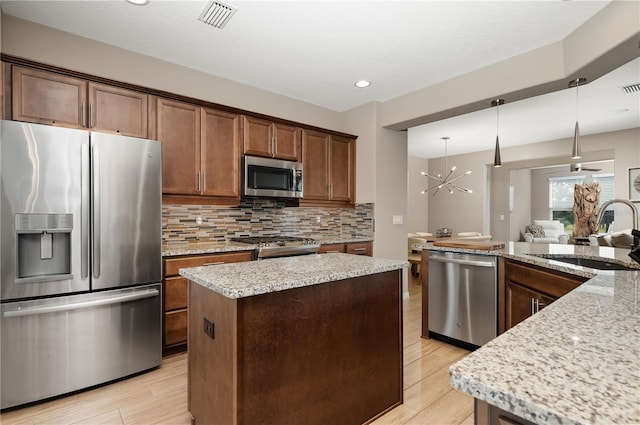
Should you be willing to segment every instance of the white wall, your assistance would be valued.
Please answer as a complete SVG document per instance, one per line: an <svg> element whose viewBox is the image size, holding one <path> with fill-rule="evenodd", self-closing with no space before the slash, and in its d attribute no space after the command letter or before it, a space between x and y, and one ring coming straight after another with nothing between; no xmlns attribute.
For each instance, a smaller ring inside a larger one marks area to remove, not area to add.
<svg viewBox="0 0 640 425"><path fill-rule="evenodd" d="M427 177L421 175L421 172L428 172L428 161L427 159L408 156L408 163L407 183L408 191L407 195L408 205L407 212L408 232L424 232L428 231L428 207L430 196L429 194L421 194L421 191L427 189L429 182Z"/></svg>
<svg viewBox="0 0 640 425"><path fill-rule="evenodd" d="M526 225L531 223L532 211L532 205L539 201L533 201L531 177L531 169L517 169L515 170L510 170L509 179L509 186L513 188L513 208L509 213L509 221L510 225L509 240L514 241L521 240Z"/></svg>

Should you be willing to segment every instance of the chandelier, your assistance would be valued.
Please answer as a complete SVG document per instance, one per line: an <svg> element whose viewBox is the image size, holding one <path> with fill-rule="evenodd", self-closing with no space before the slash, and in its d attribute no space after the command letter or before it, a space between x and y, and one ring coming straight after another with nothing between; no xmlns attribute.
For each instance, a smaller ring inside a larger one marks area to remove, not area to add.
<svg viewBox="0 0 640 425"><path fill-rule="evenodd" d="M434 179L437 183L421 192L423 194L434 190L433 197L437 194L440 189L444 188L448 190L450 194L454 194L454 190L471 194L472 190L453 183L463 176L471 174L471 169L465 172L456 176L453 175L457 167L453 166L449 172L443 177L441 174L433 175L424 171L420 173L424 176ZM447 143L450 137L443 137L440 139L444 140L445 146L445 170L448 168L447 163Z"/></svg>

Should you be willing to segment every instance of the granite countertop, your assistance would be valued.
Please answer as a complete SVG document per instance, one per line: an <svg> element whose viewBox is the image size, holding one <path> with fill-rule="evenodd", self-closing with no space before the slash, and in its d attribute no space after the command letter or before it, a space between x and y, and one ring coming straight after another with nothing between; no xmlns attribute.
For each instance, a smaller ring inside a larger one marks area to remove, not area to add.
<svg viewBox="0 0 640 425"><path fill-rule="evenodd" d="M537 424L636 424L640 423L640 266L627 256L629 251L617 248L563 245L530 244L510 242L504 249L494 251L472 252L501 256L548 268L592 278L576 289L480 348L450 367L450 384L456 389ZM534 256L561 255L604 259L639 268L631 271L601 271ZM425 247L427 249L461 252L458 248Z"/></svg>
<svg viewBox="0 0 640 425"><path fill-rule="evenodd" d="M180 274L190 280L232 299L245 297L350 278L401 269L409 266L406 261L384 259L358 255L335 253L337 254L316 254L293 257L277 258L258 261L235 263L180 269Z"/></svg>
<svg viewBox="0 0 640 425"><path fill-rule="evenodd" d="M255 249L255 245L229 241L215 242L208 241L205 242L163 243L162 248L162 256L165 257L187 255L203 254L242 251L251 251ZM373 238L367 237L333 237L329 238L314 238L318 243L323 244L365 242L373 241Z"/></svg>

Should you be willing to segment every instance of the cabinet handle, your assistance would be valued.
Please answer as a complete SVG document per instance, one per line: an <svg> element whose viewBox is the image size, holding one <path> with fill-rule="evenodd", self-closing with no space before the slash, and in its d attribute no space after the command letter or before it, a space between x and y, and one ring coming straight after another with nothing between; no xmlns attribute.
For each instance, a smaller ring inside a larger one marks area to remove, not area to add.
<svg viewBox="0 0 640 425"><path fill-rule="evenodd" d="M359 252L366 251L366 248L354 248L353 251L355 252Z"/></svg>
<svg viewBox="0 0 640 425"><path fill-rule="evenodd" d="M198 170L196 173L196 186L197 192L200 192L200 173Z"/></svg>
<svg viewBox="0 0 640 425"><path fill-rule="evenodd" d="M324 252L326 253L341 253L342 251L337 249L335 250L330 250Z"/></svg>
<svg viewBox="0 0 640 425"><path fill-rule="evenodd" d="M537 311L539 311L545 307L546 307L546 304L542 302L539 301L541 300L537 300Z"/></svg>
<svg viewBox="0 0 640 425"><path fill-rule="evenodd" d="M206 192L206 172L203 171L202 174L202 193Z"/></svg>
<svg viewBox="0 0 640 425"><path fill-rule="evenodd" d="M535 314L536 313L535 306L535 298L531 298L530 301L530 305L531 315Z"/></svg>
<svg viewBox="0 0 640 425"><path fill-rule="evenodd" d="M226 263L223 261L219 261L217 262L205 263L201 265L203 266L208 266L224 264Z"/></svg>
<svg viewBox="0 0 640 425"><path fill-rule="evenodd" d="M275 157L276 153L276 144L277 142L275 137L272 137L271 142L270 150L271 150L272 157Z"/></svg>
<svg viewBox="0 0 640 425"><path fill-rule="evenodd" d="M92 105L93 104L89 103L89 127L92 128L93 128L93 114L92 109L93 111Z"/></svg>
<svg viewBox="0 0 640 425"><path fill-rule="evenodd" d="M81 123L82 127L86 127L86 110L85 101L82 101L81 104Z"/></svg>

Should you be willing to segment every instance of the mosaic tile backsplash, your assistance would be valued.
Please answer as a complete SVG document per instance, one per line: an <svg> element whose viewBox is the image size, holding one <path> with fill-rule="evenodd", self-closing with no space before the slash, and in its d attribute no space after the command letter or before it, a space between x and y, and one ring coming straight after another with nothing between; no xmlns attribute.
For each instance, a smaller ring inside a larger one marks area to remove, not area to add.
<svg viewBox="0 0 640 425"><path fill-rule="evenodd" d="M374 207L373 203L359 204L352 208L287 207L284 201L277 201L256 199L243 201L239 206L230 207L207 205L181 205L173 204L163 205L162 213L163 233L163 244L194 242L223 242L233 237L280 235L301 236L315 238L372 238L374 227Z"/></svg>

